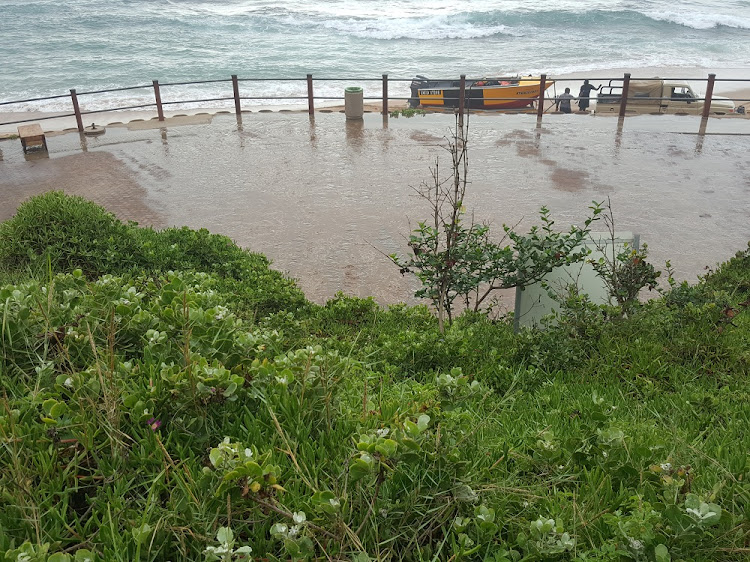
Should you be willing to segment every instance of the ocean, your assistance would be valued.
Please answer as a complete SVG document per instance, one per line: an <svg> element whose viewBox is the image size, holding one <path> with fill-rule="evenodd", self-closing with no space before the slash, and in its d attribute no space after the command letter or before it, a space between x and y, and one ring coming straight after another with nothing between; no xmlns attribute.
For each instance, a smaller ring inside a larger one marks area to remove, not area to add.
<svg viewBox="0 0 750 562"><path fill-rule="evenodd" d="M228 79L233 73L243 78L304 78L309 72L316 78L343 78L347 81L316 81L316 95L342 96L344 86L387 74L393 79L407 79L419 74L434 78L453 78L462 73L472 77L538 73L607 75L607 69L637 69L658 67L750 69L750 0L608 0L537 2L522 0L286 0L0 0L0 102L65 94L73 87L79 92L150 84L155 78L162 83ZM163 87L164 101L231 96L231 83L198 84ZM152 101L152 92L144 88L88 97L83 101L90 110ZM242 96L305 96L304 82L267 82L242 83ZM0 106L2 110L71 110L69 97L56 100ZM407 81L391 84L391 95L408 95ZM365 83L365 95L378 95L380 85ZM228 101L209 104L231 106Z"/></svg>

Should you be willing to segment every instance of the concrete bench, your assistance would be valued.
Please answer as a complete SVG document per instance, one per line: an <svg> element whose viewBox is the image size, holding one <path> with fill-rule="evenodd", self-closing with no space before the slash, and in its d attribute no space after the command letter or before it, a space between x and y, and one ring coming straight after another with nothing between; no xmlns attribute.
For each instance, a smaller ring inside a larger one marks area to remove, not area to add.
<svg viewBox="0 0 750 562"><path fill-rule="evenodd" d="M40 146L45 150L47 150L46 138L40 124L34 124L30 125L18 126L18 134L20 138L24 153L26 153L30 147Z"/></svg>

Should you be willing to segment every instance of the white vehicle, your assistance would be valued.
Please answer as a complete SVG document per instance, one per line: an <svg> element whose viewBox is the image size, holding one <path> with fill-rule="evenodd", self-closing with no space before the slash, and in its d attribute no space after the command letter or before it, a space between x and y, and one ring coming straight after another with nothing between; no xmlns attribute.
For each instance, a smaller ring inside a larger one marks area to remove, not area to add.
<svg viewBox="0 0 750 562"><path fill-rule="evenodd" d="M701 96L695 94L688 82L676 80L664 80L656 78L645 80L630 80L629 85L626 113L647 114L682 114L699 115L703 113L705 102ZM622 96L622 84L616 85L611 80L608 85L603 85L597 97L595 113L619 113ZM711 102L709 113L719 115L732 114L736 111L734 101L725 98L713 96Z"/></svg>

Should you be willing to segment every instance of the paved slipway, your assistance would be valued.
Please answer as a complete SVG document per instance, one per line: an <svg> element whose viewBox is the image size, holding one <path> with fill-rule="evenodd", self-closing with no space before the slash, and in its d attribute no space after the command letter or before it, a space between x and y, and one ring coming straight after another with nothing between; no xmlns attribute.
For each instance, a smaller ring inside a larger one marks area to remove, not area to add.
<svg viewBox="0 0 750 562"><path fill-rule="evenodd" d="M210 124L165 124L148 128L108 128L103 137L87 138L74 133L48 137L49 154L23 155L18 140L0 141L0 221L10 217L22 199L53 188L90 198L124 219L155 226L186 225L228 235L240 245L267 254L278 268L298 279L309 298L321 302L339 292L374 297L381 303L412 302L416 281L400 275L383 254L406 251L409 230L430 213L413 189L430 178L430 168L439 160L441 172L450 169L445 137L455 125L451 114L385 120L378 113L366 114L364 121L346 121L340 113L318 114L313 120L303 113L254 113L243 116L241 124L231 115L217 115ZM498 235L504 222L525 230L536 223L537 209L546 204L560 227L583 222L590 202L611 199L618 230L636 231L647 244L657 266L670 258L679 278L691 280L745 247L750 237L750 130L747 120L710 119L705 135L697 135L701 119L681 116L629 116L619 130L617 118L577 115L546 115L541 129L531 115L472 115L469 120L469 194L466 203L477 221L490 221Z"/></svg>
<svg viewBox="0 0 750 562"><path fill-rule="evenodd" d="M145 201L147 192L136 180L128 167L110 152L88 152L61 156L48 159L31 157L23 165L1 164L2 176L0 183L0 220L5 220L11 217L19 204L29 197L51 189L63 190L67 193L78 195L93 201L114 212L123 220L132 220L158 227L166 226L165 218L151 209ZM6 146L0 143L0 150Z"/></svg>

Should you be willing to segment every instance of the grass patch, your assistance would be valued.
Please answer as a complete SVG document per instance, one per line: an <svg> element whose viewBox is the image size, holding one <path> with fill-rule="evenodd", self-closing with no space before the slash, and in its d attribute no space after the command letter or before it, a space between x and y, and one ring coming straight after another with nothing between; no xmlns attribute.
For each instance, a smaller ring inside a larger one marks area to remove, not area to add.
<svg viewBox="0 0 750 562"><path fill-rule="evenodd" d="M373 300L338 296L323 306L308 304L293 283L271 269L265 257L243 251L224 237L183 229L151 230L124 223L83 200L52 194L33 201L0 227L2 246L0 297L0 560L184 560L299 559L496 560L746 560L748 500L750 316L745 312L750 266L742 253L693 286L677 286L663 298L638 306L625 318L580 312L548 330L513 333L510 323L471 313L460 317L442 333L427 307L379 307Z"/></svg>

